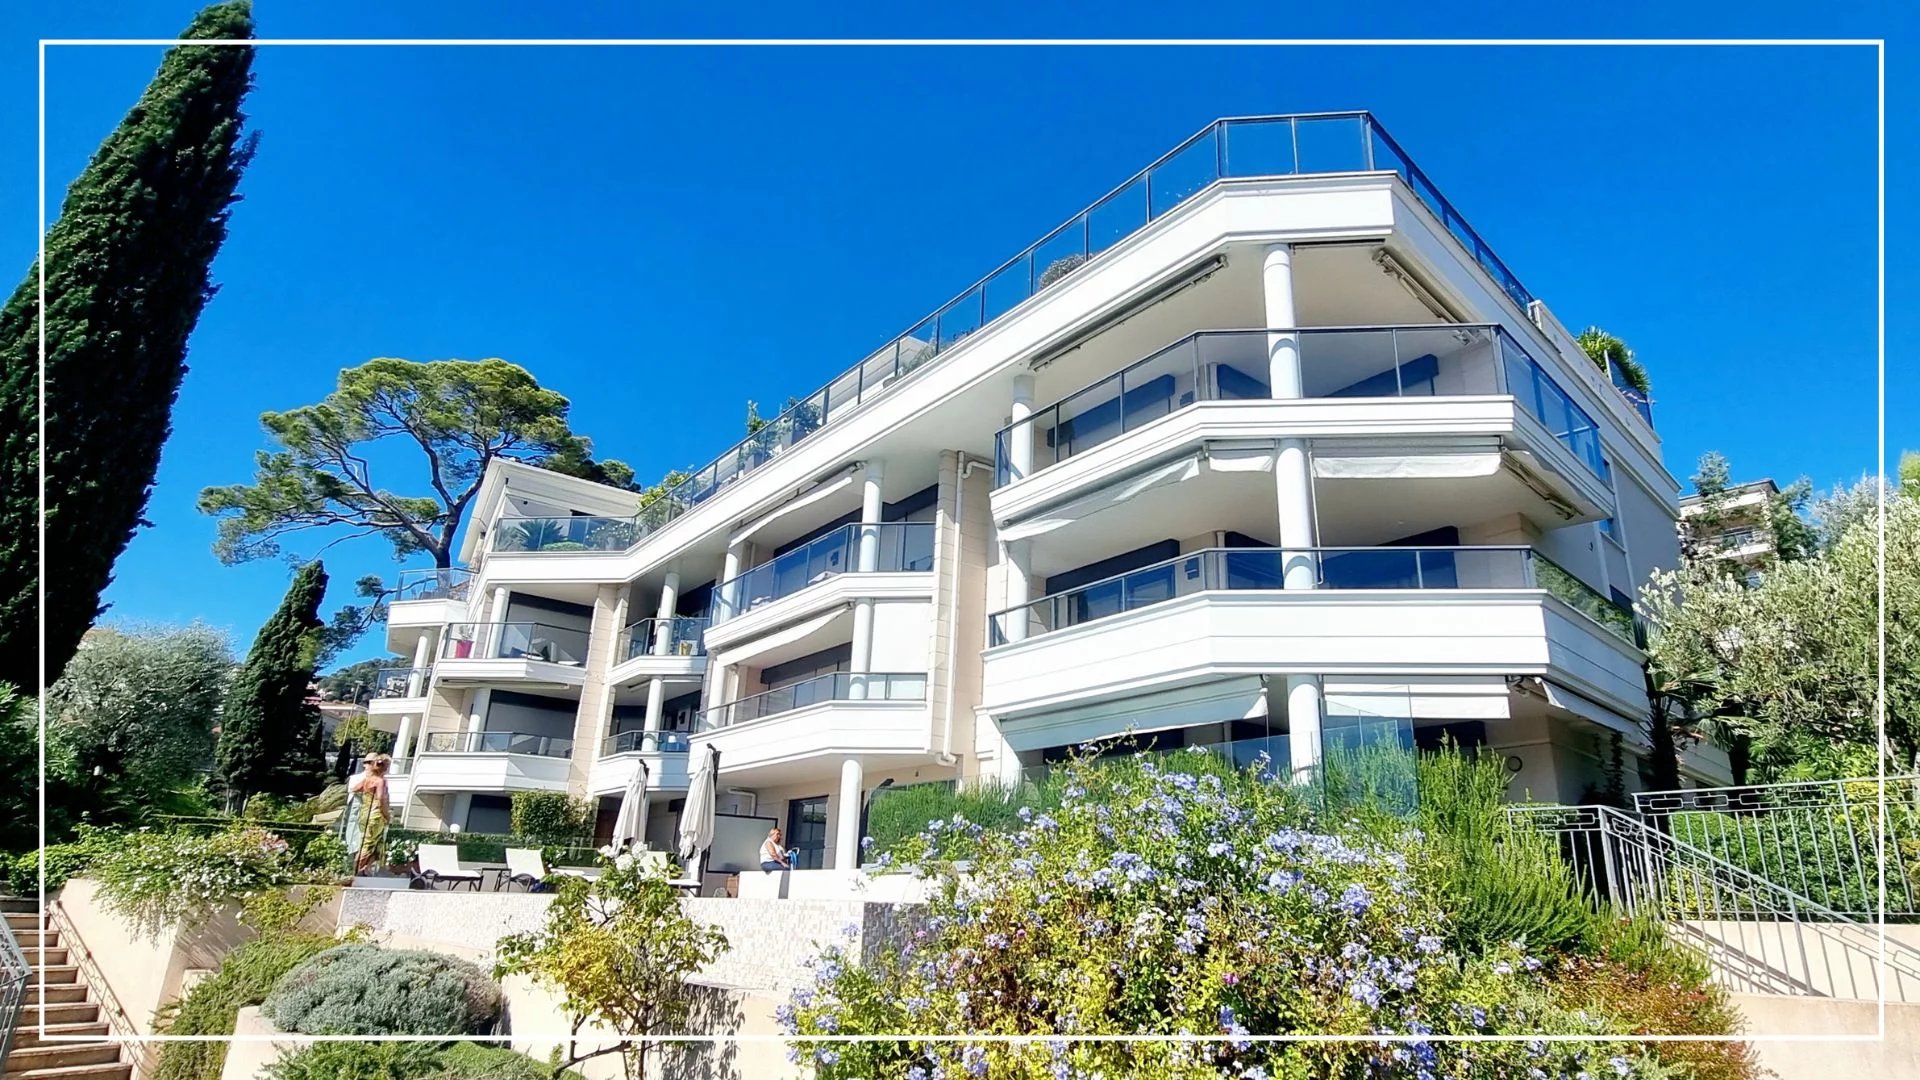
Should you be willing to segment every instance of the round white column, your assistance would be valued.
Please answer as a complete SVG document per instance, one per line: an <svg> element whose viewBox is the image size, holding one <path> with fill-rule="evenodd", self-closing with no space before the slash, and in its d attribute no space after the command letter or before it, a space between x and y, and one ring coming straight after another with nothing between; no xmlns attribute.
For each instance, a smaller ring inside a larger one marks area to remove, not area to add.
<svg viewBox="0 0 1920 1080"><path fill-rule="evenodd" d="M1286 682L1289 731L1289 747L1293 781L1299 783L1311 782L1322 759L1322 724L1323 704L1321 684L1317 675L1287 676Z"/></svg>
<svg viewBox="0 0 1920 1080"><path fill-rule="evenodd" d="M1031 474L1033 470L1034 434L1031 418L1034 395L1034 378L1030 373L1015 376L1010 416L1011 423L1006 450L1009 480L1018 480Z"/></svg>
<svg viewBox="0 0 1920 1080"><path fill-rule="evenodd" d="M416 718L409 714L401 717L391 756L395 762L403 762L408 759L414 733Z"/></svg>
<svg viewBox="0 0 1920 1080"><path fill-rule="evenodd" d="M730 544L725 553L718 589L718 595L713 606L714 613L721 619L732 617L737 611L738 576L742 572L744 559L744 541Z"/></svg>
<svg viewBox="0 0 1920 1080"><path fill-rule="evenodd" d="M651 651L656 655L666 655L670 652L672 631L680 579L678 571L668 571L665 576L656 616L655 635Z"/></svg>
<svg viewBox="0 0 1920 1080"><path fill-rule="evenodd" d="M880 549L880 525L884 510L882 495L884 467L880 460L864 462L861 519L856 567L859 572L866 573L878 570ZM866 675L871 669L874 612L871 597L855 600L850 663L849 697L858 701L866 697Z"/></svg>
<svg viewBox="0 0 1920 1080"><path fill-rule="evenodd" d="M656 732L662 729L665 691L665 680L656 676L649 681L644 724L646 730Z"/></svg>
<svg viewBox="0 0 1920 1080"><path fill-rule="evenodd" d="M851 869L856 866L860 840L859 831L860 815L864 783L864 769L859 759L849 757L843 761L837 807L836 848L834 862L834 869Z"/></svg>
<svg viewBox="0 0 1920 1080"><path fill-rule="evenodd" d="M1022 607L1031 600L1031 578L1030 573L1031 541L1021 540L1001 545L1005 582L1005 608L1003 632L1007 643L1023 641L1029 634L1029 611Z"/></svg>
<svg viewBox="0 0 1920 1080"><path fill-rule="evenodd" d="M431 632L423 632L417 640L413 660L412 670L408 676L408 696L417 698L425 693L425 683L432 658L435 634Z"/></svg>

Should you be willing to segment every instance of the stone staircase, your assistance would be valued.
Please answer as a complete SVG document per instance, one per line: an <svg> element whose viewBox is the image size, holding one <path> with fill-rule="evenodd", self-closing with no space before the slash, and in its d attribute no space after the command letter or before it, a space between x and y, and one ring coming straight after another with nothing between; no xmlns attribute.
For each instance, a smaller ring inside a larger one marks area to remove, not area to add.
<svg viewBox="0 0 1920 1080"><path fill-rule="evenodd" d="M109 1024L56 931L43 923L35 899L0 899L0 912L32 968L10 1051L4 1063L4 1080L132 1080L133 1066L118 1044L108 1040Z"/></svg>

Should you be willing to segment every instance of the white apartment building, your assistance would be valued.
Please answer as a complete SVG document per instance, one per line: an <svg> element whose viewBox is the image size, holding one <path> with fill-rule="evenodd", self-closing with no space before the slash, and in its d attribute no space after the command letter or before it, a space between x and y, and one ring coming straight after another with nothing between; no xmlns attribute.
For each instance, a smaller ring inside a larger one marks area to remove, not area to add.
<svg viewBox="0 0 1920 1080"><path fill-rule="evenodd" d="M1781 495L1777 485L1770 477L1755 481L1729 486L1716 501L1712 521L1703 523L1702 515L1708 512L1707 500L1698 495L1688 495L1679 500L1681 534L1698 531L1699 549L1738 567L1750 582L1756 581L1761 570L1775 561L1776 547L1769 513L1772 502Z"/></svg>
<svg viewBox="0 0 1920 1080"><path fill-rule="evenodd" d="M851 866L865 800L884 784L1018 779L1090 740L1131 732L1144 748L1212 747L1246 762L1260 752L1305 774L1327 749L1382 740L1433 747L1444 737L1504 755L1518 797L1571 802L1599 781L1612 734L1637 751L1647 703L1627 600L1651 570L1677 564L1677 496L1644 400L1625 397L1368 113L1219 120L644 509L631 493L509 463L488 474L459 554L467 569L408 580L387 627L390 647L415 659L370 712L398 736L407 823L501 832L514 790L567 790L599 801L603 831L635 770L645 769L649 839L666 847L692 756L719 750L722 809L782 823L806 866ZM1728 780L1710 749L1687 759L1702 779Z"/></svg>

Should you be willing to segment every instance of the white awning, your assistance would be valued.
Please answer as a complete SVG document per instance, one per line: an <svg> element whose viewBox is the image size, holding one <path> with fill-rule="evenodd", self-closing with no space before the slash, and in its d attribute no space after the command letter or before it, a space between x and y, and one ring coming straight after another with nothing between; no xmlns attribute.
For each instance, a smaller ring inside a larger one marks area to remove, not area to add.
<svg viewBox="0 0 1920 1080"><path fill-rule="evenodd" d="M731 535L728 542L730 546L749 539L762 528L783 517L829 497L853 484L855 476L849 471L837 479L823 484L817 488L787 502Z"/></svg>
<svg viewBox="0 0 1920 1080"><path fill-rule="evenodd" d="M1502 720L1510 718L1510 690L1504 677L1434 676L1415 681L1335 677L1323 679L1324 709L1328 716L1345 715L1416 720Z"/></svg>
<svg viewBox="0 0 1920 1080"><path fill-rule="evenodd" d="M1157 731L1265 717L1269 707L1262 677L1251 674L1138 694L1116 699L1000 718L1001 728L1010 747L1017 751L1034 750L1083 742L1128 733L1144 734Z"/></svg>
<svg viewBox="0 0 1920 1080"><path fill-rule="evenodd" d="M1256 446L1228 447L1209 445L1207 449L1207 465L1210 472L1229 473L1272 472L1275 466L1276 452L1272 446Z"/></svg>
<svg viewBox="0 0 1920 1080"><path fill-rule="evenodd" d="M1313 455L1314 476L1325 479L1457 478L1495 475L1502 468L1502 455L1497 452L1464 452L1448 454L1400 455L1386 453Z"/></svg>
<svg viewBox="0 0 1920 1080"><path fill-rule="evenodd" d="M718 652L710 662L715 665L731 665L767 656L777 650L790 646L826 629L837 620L845 619L851 622L851 608L847 605L841 605L773 632L756 636L750 640Z"/></svg>
<svg viewBox="0 0 1920 1080"><path fill-rule="evenodd" d="M1108 486L1089 495L1041 512L1034 517L1008 525L999 531L999 539L1009 543L1038 536L1123 503L1151 489L1192 479L1200 473L1200 461L1197 455L1182 458Z"/></svg>

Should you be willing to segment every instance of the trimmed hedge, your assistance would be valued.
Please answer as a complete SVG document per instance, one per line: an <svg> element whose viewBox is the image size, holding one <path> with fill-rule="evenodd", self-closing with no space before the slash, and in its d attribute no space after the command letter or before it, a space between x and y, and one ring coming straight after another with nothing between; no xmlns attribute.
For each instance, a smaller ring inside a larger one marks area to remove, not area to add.
<svg viewBox="0 0 1920 1080"><path fill-rule="evenodd" d="M320 953L286 974L262 1004L262 1014L283 1030L306 1034L413 1035L459 1036L485 1033L495 1025L501 1010L501 990L477 964L426 950L392 950L368 944L348 944Z"/></svg>

